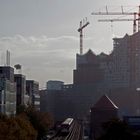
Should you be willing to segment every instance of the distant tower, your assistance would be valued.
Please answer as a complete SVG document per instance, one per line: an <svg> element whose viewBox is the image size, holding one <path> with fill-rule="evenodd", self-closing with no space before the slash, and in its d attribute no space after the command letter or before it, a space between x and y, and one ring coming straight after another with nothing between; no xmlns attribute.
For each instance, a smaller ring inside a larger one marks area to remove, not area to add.
<svg viewBox="0 0 140 140"><path fill-rule="evenodd" d="M6 66L10 66L10 51L7 50L6 53Z"/></svg>

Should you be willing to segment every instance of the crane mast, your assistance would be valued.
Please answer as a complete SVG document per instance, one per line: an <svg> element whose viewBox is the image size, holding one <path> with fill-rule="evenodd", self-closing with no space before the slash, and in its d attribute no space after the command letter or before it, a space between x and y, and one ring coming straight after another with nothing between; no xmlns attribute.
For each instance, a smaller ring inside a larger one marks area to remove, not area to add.
<svg viewBox="0 0 140 140"><path fill-rule="evenodd" d="M81 21L80 22L80 26L78 30L78 31L80 34L80 55L84 54L83 53L83 29L90 23L87 21L87 17L86 19L86 23L85 20Z"/></svg>

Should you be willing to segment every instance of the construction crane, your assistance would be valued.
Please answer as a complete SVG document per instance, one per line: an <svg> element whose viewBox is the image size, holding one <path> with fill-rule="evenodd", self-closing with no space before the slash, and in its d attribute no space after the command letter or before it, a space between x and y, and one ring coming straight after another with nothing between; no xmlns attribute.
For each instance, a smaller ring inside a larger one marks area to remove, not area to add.
<svg viewBox="0 0 140 140"><path fill-rule="evenodd" d="M84 54L83 53L83 29L90 23L86 20L88 19L86 18L82 21L80 21L80 26L78 30L78 31L80 34L80 55Z"/></svg>
<svg viewBox="0 0 140 140"><path fill-rule="evenodd" d="M106 11L104 12L92 12L91 15L113 15L111 16L118 15L133 15L134 17L134 19L112 19L98 20L101 22L105 21L103 22L107 22L111 21L109 22L118 21L133 21L134 22L133 25L133 33L137 32L136 31L136 25L137 27L136 22L137 20L138 22L138 31L140 31L140 5L139 7L139 11L137 12L124 12L123 7L124 6L121 7L122 11L120 12L109 12L107 6L106 7ZM138 15L138 19L137 17Z"/></svg>
<svg viewBox="0 0 140 140"><path fill-rule="evenodd" d="M133 21L133 33L136 33L137 29L137 26L136 21L140 19L133 18L135 19L121 19L117 18L119 19L99 19L98 22L113 22L126 21ZM139 30L139 27L138 28Z"/></svg>
<svg viewBox="0 0 140 140"><path fill-rule="evenodd" d="M106 5L106 11L104 12L92 12L91 15L134 15L135 12L124 12L123 7L122 5L121 8L121 12L110 12L108 11L108 7Z"/></svg>

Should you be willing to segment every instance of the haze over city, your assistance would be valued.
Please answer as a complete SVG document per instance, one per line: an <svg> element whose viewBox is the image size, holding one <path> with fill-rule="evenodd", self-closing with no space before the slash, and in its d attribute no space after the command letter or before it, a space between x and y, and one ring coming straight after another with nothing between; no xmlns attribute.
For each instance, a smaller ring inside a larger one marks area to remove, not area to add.
<svg viewBox="0 0 140 140"><path fill-rule="evenodd" d="M112 1L106 0L31 0L0 0L0 140L28 140L120 140L136 140L140 139L140 4L138 0L131 1L129 0L116 0Z"/></svg>
<svg viewBox="0 0 140 140"><path fill-rule="evenodd" d="M75 67L75 63L76 53L79 53L79 33L76 31L79 27L79 23L83 18L87 17L90 24L84 31L84 53L90 48L96 53L104 52L108 53L112 50L113 46L112 39L113 36L124 36L125 33L132 34L133 28L133 23L129 22L113 23L113 27L111 29L111 23L98 23L98 19L102 19L102 16L93 16L90 14L94 11L96 12L100 11L105 10L105 6L108 5L108 10L112 10L121 11L121 5L126 6L125 10L138 11L139 1L137 0L132 1L130 0L116 0L112 1L106 0L82 0L84 1L78 0L58 0L60 1L52 0L39 0L41 1L33 0L4 0L6 1L0 0L0 46L1 64L4 64L4 52L8 49L11 53L11 64L12 66L18 63L22 65L22 72L30 79L36 79L40 84L41 88L45 86L46 81L51 80L61 80L67 83L72 83L72 74ZM132 16L128 16L128 18L133 18Z"/></svg>

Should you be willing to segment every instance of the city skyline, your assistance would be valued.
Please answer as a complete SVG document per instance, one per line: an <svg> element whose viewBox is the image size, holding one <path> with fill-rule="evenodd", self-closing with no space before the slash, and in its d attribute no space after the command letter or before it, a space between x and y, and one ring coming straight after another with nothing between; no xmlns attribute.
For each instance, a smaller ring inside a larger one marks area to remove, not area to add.
<svg viewBox="0 0 140 140"><path fill-rule="evenodd" d="M23 71L22 69L23 74L27 76L28 79L33 79L38 80L42 88L48 80L61 80L67 83L72 83L72 78L73 70L75 67L75 63L76 53L79 53L79 33L76 31L79 27L79 23L83 18L87 17L90 23L90 24L84 31L84 54L90 47L95 53L99 53L102 51L108 53L112 50L113 46L112 39L113 34L119 36L123 36L127 33L132 34L133 26L132 28L133 22L113 23L113 33L109 23L98 23L97 21L100 17L100 19L104 18L102 17L91 16L91 12L95 11L104 10L106 5L109 5L110 10L112 10L113 5L117 6L126 5L132 7L139 6L138 0L132 1L128 0L116 1L111 2L108 0L100 1L102 0L94 1L89 0L83 1L78 0L76 1L72 0L70 1L62 0L58 2L49 0L43 1L32 0L28 1L22 1L14 0L12 1L8 0L4 1L0 0L0 16L1 20L0 29L0 50L2 61L1 59L1 64L5 64L4 63L3 53L8 49L11 53L11 65L13 66L18 63L22 65ZM134 11L139 9L136 7ZM118 11L122 9L121 8L116 10Z"/></svg>

